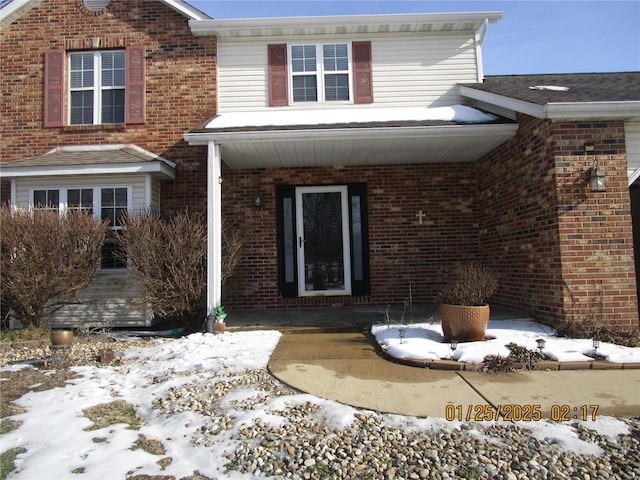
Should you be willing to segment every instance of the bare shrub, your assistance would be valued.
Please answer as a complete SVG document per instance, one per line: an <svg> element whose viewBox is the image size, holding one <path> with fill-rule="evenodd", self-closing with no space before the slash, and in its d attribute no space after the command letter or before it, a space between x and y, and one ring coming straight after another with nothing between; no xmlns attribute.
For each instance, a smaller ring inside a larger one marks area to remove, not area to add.
<svg viewBox="0 0 640 480"><path fill-rule="evenodd" d="M107 227L106 223L89 214L77 212L61 215L57 211L13 209L3 205L0 209L0 262L2 302L12 309L24 327L42 327L54 312L65 305L77 302L77 292L87 287L91 282L98 265Z"/></svg>
<svg viewBox="0 0 640 480"><path fill-rule="evenodd" d="M189 315L203 308L206 291L206 264L207 234L206 227L201 214L194 214L184 211L168 220L163 219L155 212L139 212L127 214L123 220L123 228L117 239L123 253L131 264L130 272L141 286L142 294L138 301L140 305L149 307L154 314L163 317L175 317L186 323Z"/></svg>
<svg viewBox="0 0 640 480"><path fill-rule="evenodd" d="M228 280L235 274L239 267L242 259L243 239L243 232L239 226L226 217L222 221L222 275L221 282L224 286Z"/></svg>
<svg viewBox="0 0 640 480"><path fill-rule="evenodd" d="M640 332L633 329L614 326L613 327L602 325L598 321L587 319L584 320L570 321L565 322L558 327L557 332L558 336L572 338L578 338L587 339L596 338L602 341L630 347L640 347Z"/></svg>
<svg viewBox="0 0 640 480"><path fill-rule="evenodd" d="M478 263L467 263L457 264L453 271L452 282L440 291L437 297L437 302L454 305L476 306L485 304L487 298L491 297L497 291L498 281L496 275L487 267Z"/></svg>
<svg viewBox="0 0 640 480"><path fill-rule="evenodd" d="M536 369L539 360L544 360L544 355L538 352L533 351L512 342L506 345L510 353L506 358L499 355L489 355L484 358L483 365L483 371L496 373L501 372L512 372L522 370L531 370Z"/></svg>

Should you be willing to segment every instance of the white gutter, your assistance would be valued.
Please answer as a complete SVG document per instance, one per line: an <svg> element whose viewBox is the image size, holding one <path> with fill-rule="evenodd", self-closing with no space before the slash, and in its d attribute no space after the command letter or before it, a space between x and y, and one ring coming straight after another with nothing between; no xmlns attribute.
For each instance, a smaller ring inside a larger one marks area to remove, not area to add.
<svg viewBox="0 0 640 480"><path fill-rule="evenodd" d="M460 95L469 98L511 110L517 111L532 116L539 118L546 118L543 106L484 91L460 85L459 90Z"/></svg>
<svg viewBox="0 0 640 480"><path fill-rule="evenodd" d="M582 119L599 118L618 118L623 119L640 118L640 101L615 101L611 102L583 102L551 103L547 104L545 110L548 119L565 119L578 118Z"/></svg>
<svg viewBox="0 0 640 480"><path fill-rule="evenodd" d="M262 130L227 132L212 132L190 133L185 134L184 139L191 145L205 145L212 141L218 144L240 141L244 142L285 141L303 141L325 139L342 139L393 138L414 138L418 136L422 138L499 135L516 133L518 124L504 124L443 125L437 126L346 128L335 129L331 128L313 129L279 130Z"/></svg>
<svg viewBox="0 0 640 480"><path fill-rule="evenodd" d="M1 29L11 24L15 20L20 17L26 12L41 2L43 0L13 0L13 1L0 10L0 29Z"/></svg>
<svg viewBox="0 0 640 480"><path fill-rule="evenodd" d="M482 46L484 42L486 35L488 31L489 19L485 18L482 31L480 33L480 29L478 30L480 34L479 42L480 46Z"/></svg>
<svg viewBox="0 0 640 480"><path fill-rule="evenodd" d="M476 79L480 83L484 81L483 59L482 52L482 47L488 30L489 20L488 18L485 18L483 25L476 30L475 37L475 48L477 71L477 75Z"/></svg>
<svg viewBox="0 0 640 480"><path fill-rule="evenodd" d="M459 95L492 105L526 114L540 119L563 120L578 119L582 120L611 118L625 120L636 119L640 118L640 101L581 102L558 102L542 105L524 101L464 86L459 86Z"/></svg>
<svg viewBox="0 0 640 480"><path fill-rule="evenodd" d="M251 36L268 36L276 32L280 32L284 29L303 29L307 30L335 28L349 29L348 33L372 33L381 27L414 25L412 26L446 24L453 26L457 24L474 23L476 30L487 21L493 23L502 19L502 12L470 12L411 14L361 15L318 16L224 19L197 20L188 22L194 35L216 35L222 37L227 37L234 33L242 31L249 32Z"/></svg>
<svg viewBox="0 0 640 480"><path fill-rule="evenodd" d="M11 167L11 163L0 166L0 178L11 178L42 177L76 175L98 175L121 174L158 174L170 179L175 179L175 170L163 162L145 162L143 163L105 164L104 165L96 164L88 166L77 165L49 166Z"/></svg>
<svg viewBox="0 0 640 480"><path fill-rule="evenodd" d="M179 13L187 17L191 20L195 20L199 21L212 19L211 17L201 11L197 9L185 2L180 0L161 0L166 4L172 8Z"/></svg>

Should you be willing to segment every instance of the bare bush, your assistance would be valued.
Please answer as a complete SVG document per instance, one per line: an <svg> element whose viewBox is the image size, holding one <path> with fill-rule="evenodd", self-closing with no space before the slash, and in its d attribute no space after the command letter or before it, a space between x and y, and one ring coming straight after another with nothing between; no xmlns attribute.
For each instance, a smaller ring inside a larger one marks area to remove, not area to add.
<svg viewBox="0 0 640 480"><path fill-rule="evenodd" d="M157 213L145 211L127 214L123 219L123 229L118 235L116 240L120 247L120 252L133 267L129 270L141 287L142 294L137 303L143 307L149 307L154 315L176 318L188 326L189 318L195 314L204 313L207 281L207 230L203 215L186 211L181 212L169 219L161 218ZM243 241L241 229L225 218L223 223L222 280L223 285L234 273L240 264Z"/></svg>
<svg viewBox="0 0 640 480"><path fill-rule="evenodd" d="M189 315L203 309L206 290L206 266L207 234L206 227L201 214L194 214L184 211L168 220L162 219L158 214L151 212L137 212L126 215L123 220L123 229L118 236L117 241L121 247L121 252L126 256L132 267L129 271L136 279L141 287L142 294L138 301L142 306L148 306L154 314L163 317L175 317L186 323Z"/></svg>
<svg viewBox="0 0 640 480"><path fill-rule="evenodd" d="M243 239L243 233L237 224L233 222L227 217L224 217L222 225L222 275L221 282L224 286L228 280L235 274L239 267L242 259Z"/></svg>
<svg viewBox="0 0 640 480"><path fill-rule="evenodd" d="M497 277L485 266L474 262L458 264L454 267L451 283L441 290L437 297L437 302L455 305L474 306L485 304L487 298L491 297L497 290L498 282Z"/></svg>
<svg viewBox="0 0 640 480"><path fill-rule="evenodd" d="M2 301L12 309L24 327L42 327L54 312L65 305L77 302L77 292L87 287L91 282L98 265L107 227L106 223L89 214L78 212L61 215L58 211L13 209L4 205L0 210L0 262Z"/></svg>

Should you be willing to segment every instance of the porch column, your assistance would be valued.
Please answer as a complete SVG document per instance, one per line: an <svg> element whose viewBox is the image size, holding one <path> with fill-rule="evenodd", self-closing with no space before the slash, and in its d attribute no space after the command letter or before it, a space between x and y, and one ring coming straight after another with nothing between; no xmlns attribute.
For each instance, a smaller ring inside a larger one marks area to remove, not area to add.
<svg viewBox="0 0 640 480"><path fill-rule="evenodd" d="M222 253L222 233L221 184L222 180L221 173L221 165L220 148L212 140L208 144L208 183L207 216L208 241L207 252L207 314L215 307L221 305L222 299L221 293L222 263L221 259Z"/></svg>

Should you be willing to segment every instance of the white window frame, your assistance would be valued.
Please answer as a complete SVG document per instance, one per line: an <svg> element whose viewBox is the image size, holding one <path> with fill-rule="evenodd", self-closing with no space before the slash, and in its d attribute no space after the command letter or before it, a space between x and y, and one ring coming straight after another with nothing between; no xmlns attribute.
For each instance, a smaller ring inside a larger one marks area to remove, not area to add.
<svg viewBox="0 0 640 480"><path fill-rule="evenodd" d="M124 91L126 96L126 51L122 49L116 50L105 50L85 51L69 52L67 56L68 58L68 76L67 89L68 93L67 124L71 126L78 125L97 125L106 124L102 119L102 92L106 90L120 90ZM123 84L119 86L102 86L102 53L109 53L120 52L125 56L125 70ZM71 71L72 57L75 55L89 54L93 54L93 85L89 87L72 87L71 76ZM93 116L92 123L72 123L72 92L80 92L83 91L93 91ZM126 117L123 116L122 122L115 122L112 124L124 123Z"/></svg>
<svg viewBox="0 0 640 480"><path fill-rule="evenodd" d="M352 42L348 41L334 41L336 42L309 43L299 42L287 44L288 70L288 77L289 105L305 105L318 103L335 104L354 104L352 52ZM325 95L325 75L332 74L348 74L349 100L326 100ZM347 70L333 71L325 71L323 49L324 45L346 45L347 49ZM293 90L293 80L294 76L310 76L315 74L317 89L317 101L294 101ZM308 46L310 45L315 46L316 60L316 68L315 72L293 72L293 47Z"/></svg>
<svg viewBox="0 0 640 480"><path fill-rule="evenodd" d="M127 191L127 212L132 212L132 197L133 189L132 185L114 184L102 184L96 185L92 184L90 185L76 185L54 186L46 186L30 187L29 192L29 207L35 210L34 199L35 191L46 190L57 190L59 193L59 203L58 210L60 214L64 213L68 211L68 191L72 190L93 189L93 214L96 218L101 219L102 210L101 199L102 189L109 188L107 189L125 188ZM116 272L124 270L126 268L103 268L99 265L98 270L102 272ZM109 226L109 231L118 231L123 228L120 226Z"/></svg>

